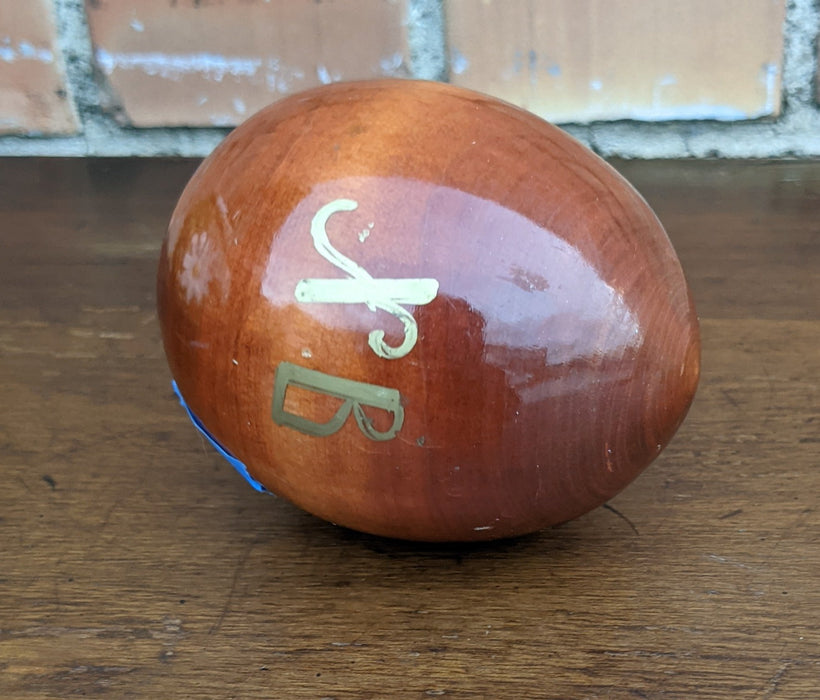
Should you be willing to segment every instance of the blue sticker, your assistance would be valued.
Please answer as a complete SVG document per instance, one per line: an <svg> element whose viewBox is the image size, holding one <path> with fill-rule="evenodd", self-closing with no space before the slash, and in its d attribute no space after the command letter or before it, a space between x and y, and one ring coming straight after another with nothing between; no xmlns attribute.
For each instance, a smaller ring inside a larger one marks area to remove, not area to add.
<svg viewBox="0 0 820 700"><path fill-rule="evenodd" d="M235 457L213 437L197 417L188 407L175 381L171 381L174 392L178 398L181 405L185 410L194 426L210 443L235 469L257 492L269 493L267 489L250 475L245 464Z"/></svg>

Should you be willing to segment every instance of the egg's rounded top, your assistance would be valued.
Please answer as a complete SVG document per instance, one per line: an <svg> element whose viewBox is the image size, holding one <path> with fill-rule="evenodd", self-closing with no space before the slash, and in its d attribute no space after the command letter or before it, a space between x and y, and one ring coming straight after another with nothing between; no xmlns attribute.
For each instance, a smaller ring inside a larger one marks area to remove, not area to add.
<svg viewBox="0 0 820 700"><path fill-rule="evenodd" d="M562 131L519 108L470 91L436 83L394 80L329 85L282 100L256 114L231 133L195 173L174 211L161 257L158 281L160 319L171 370L190 408L213 435L268 488L327 520L378 534L425 540L486 539L524 533L577 516L616 494L662 450L681 422L694 395L699 371L699 335L696 315L680 264L662 226L639 194L606 163Z"/></svg>

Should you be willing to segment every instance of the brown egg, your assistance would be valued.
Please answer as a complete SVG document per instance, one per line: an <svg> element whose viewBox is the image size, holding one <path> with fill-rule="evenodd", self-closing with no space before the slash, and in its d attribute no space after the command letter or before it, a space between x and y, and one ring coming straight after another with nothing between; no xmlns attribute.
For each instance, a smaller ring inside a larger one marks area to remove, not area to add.
<svg viewBox="0 0 820 700"><path fill-rule="evenodd" d="M695 392L699 371L699 333L696 315L680 264L661 225L639 194L607 164L560 130L507 103L451 86L409 80L329 85L282 100L256 114L228 136L192 177L174 211L159 264L158 303L165 348L173 376L191 413L250 479L323 519L370 533L426 541L482 540L523 534L579 516L617 494L659 454L681 423Z"/></svg>

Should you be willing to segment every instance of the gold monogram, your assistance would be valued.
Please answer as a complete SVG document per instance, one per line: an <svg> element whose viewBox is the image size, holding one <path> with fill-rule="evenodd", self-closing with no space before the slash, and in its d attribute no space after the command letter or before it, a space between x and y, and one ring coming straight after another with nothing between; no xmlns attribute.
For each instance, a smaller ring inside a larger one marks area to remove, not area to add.
<svg viewBox="0 0 820 700"><path fill-rule="evenodd" d="M272 417L275 423L315 437L327 437L339 431L352 413L361 432L373 441L386 441L395 438L405 421L401 395L397 389L346 379L283 361L276 369L272 406ZM348 278L314 279L310 278L299 281L294 291L297 301L305 303L365 304L371 312L384 311L396 317L403 324L404 338L398 346L392 346L385 342L385 332L378 328L368 334L368 344L379 357L392 360L404 357L414 348L418 338L417 322L404 305L422 305L430 303L438 294L439 282L431 278L404 278L400 279L374 278L362 267L336 249L330 242L326 229L328 221L334 213L356 211L359 203L350 199L336 199L320 208L311 221L311 235L315 249L322 257L347 274ZM343 400L342 404L328 421L319 423L284 409L288 387L295 387ZM366 407L384 410L392 416L392 424L387 431L378 431L365 411ZM373 228L372 224L357 236L363 244Z"/></svg>

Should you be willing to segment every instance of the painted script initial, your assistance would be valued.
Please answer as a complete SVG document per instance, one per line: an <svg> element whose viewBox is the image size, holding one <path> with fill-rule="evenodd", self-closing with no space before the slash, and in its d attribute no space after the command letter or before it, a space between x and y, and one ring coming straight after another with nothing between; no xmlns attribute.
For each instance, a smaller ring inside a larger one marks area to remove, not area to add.
<svg viewBox="0 0 820 700"><path fill-rule="evenodd" d="M296 286L295 295L298 301L306 303L328 303L365 304L373 312L381 310L394 315L404 326L404 339L397 347L385 343L385 331L378 329L371 331L368 336L368 344L378 356L387 359L397 359L406 356L416 344L418 335L417 324L413 316L403 305L422 305L430 303L437 295L439 284L437 280L430 278L410 278L398 279L374 278L363 268L340 252L330 243L326 229L327 222L336 212L349 212L357 209L358 202L348 199L337 199L320 208L311 222L311 233L316 251L332 264L348 274L348 279L303 279Z"/></svg>

